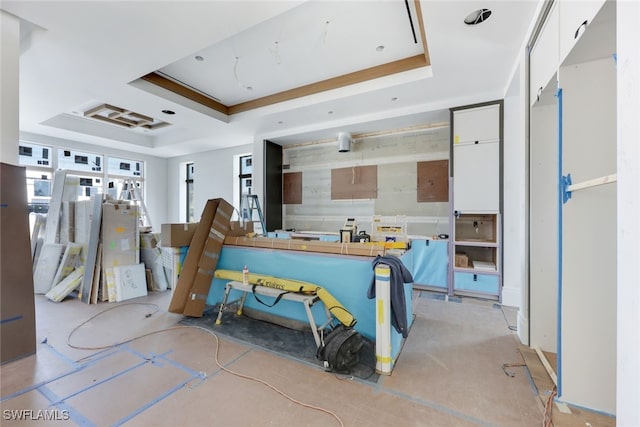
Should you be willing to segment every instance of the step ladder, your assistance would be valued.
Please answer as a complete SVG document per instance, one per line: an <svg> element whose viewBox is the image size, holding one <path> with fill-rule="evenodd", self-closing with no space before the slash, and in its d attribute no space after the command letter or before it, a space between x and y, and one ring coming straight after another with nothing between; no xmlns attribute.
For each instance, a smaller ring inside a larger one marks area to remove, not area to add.
<svg viewBox="0 0 640 427"><path fill-rule="evenodd" d="M122 190L119 197L120 200L130 200L136 203L139 207L139 220L140 230L151 230L152 226L149 214L146 206L140 194L140 181L133 178L128 178L123 181Z"/></svg>
<svg viewBox="0 0 640 427"><path fill-rule="evenodd" d="M264 218L257 195L247 194L246 193L241 195L240 212L240 220L242 223L251 222L254 226L254 231L258 235L265 235L266 237L267 232ZM255 219L255 215L257 212L258 219ZM255 226L259 223L259 229Z"/></svg>

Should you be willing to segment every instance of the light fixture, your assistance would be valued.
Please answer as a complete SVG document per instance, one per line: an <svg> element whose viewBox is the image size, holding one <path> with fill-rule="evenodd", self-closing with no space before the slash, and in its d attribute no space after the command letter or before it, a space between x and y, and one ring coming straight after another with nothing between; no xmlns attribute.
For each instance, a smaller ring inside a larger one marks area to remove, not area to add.
<svg viewBox="0 0 640 427"><path fill-rule="evenodd" d="M205 59L202 56L198 55L196 57L195 55L195 60L198 61L202 61Z"/></svg>
<svg viewBox="0 0 640 427"><path fill-rule="evenodd" d="M166 110L162 110L162 113L169 115L173 115L177 114L175 112L171 110L165 109Z"/></svg>
<svg viewBox="0 0 640 427"><path fill-rule="evenodd" d="M464 23L468 25L476 25L485 21L491 16L492 12L490 9L483 8L475 11L471 13L464 19Z"/></svg>
<svg viewBox="0 0 640 427"><path fill-rule="evenodd" d="M391 101L397 101L398 99L398 97L393 97L392 96Z"/></svg>
<svg viewBox="0 0 640 427"><path fill-rule="evenodd" d="M345 132L339 132L338 135L338 152L342 153L345 152L349 152L351 149L351 145L352 141L351 136L349 133Z"/></svg>
<svg viewBox="0 0 640 427"><path fill-rule="evenodd" d="M334 113L334 111L330 111L332 110L328 111L329 116L330 115Z"/></svg>
<svg viewBox="0 0 640 427"><path fill-rule="evenodd" d="M379 52L380 52L384 51L385 47L384 45L380 45L376 47L376 51Z"/></svg>

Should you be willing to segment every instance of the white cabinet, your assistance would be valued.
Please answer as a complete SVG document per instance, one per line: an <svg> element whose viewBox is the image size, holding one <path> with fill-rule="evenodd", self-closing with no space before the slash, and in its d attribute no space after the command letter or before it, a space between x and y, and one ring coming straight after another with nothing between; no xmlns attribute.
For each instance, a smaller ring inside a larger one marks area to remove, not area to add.
<svg viewBox="0 0 640 427"><path fill-rule="evenodd" d="M502 228L500 222L501 190L502 101L452 109L452 139L451 158L453 169L452 211L450 218L452 242L450 248L450 291L454 294L487 297L499 300L502 285L501 276L502 266L501 236Z"/></svg>
<svg viewBox="0 0 640 427"><path fill-rule="evenodd" d="M453 109L453 146L452 151L453 161L453 210L464 212L499 212L500 206L500 145L501 103L494 103L477 107Z"/></svg>
<svg viewBox="0 0 640 427"><path fill-rule="evenodd" d="M542 94L542 92L556 72L559 61L559 46L558 42L559 34L559 16L558 5L554 4L545 21L538 37L530 53L530 101L531 105L535 104L539 99Z"/></svg>
<svg viewBox="0 0 640 427"><path fill-rule="evenodd" d="M556 65L564 60L590 24L605 2L604 0L582 0L578 1L574 0L562 0L559 5L559 42L560 54L559 61L554 62Z"/></svg>
<svg viewBox="0 0 640 427"><path fill-rule="evenodd" d="M499 141L474 144L462 144L454 145L453 153L454 177L454 210L462 212L499 212L500 182Z"/></svg>
<svg viewBox="0 0 640 427"><path fill-rule="evenodd" d="M468 143L472 143L494 141L498 141L500 136L499 132L500 116L499 104L492 105L465 110L458 110L454 111L454 146Z"/></svg>
<svg viewBox="0 0 640 427"><path fill-rule="evenodd" d="M473 213L455 215L453 236L454 240L453 279L453 287L454 293L499 297L501 281L501 261L500 214L485 214Z"/></svg>

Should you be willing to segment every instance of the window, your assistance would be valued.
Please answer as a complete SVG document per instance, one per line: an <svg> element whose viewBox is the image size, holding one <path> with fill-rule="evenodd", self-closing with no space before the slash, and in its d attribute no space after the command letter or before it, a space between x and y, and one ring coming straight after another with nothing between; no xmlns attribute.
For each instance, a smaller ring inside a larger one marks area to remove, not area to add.
<svg viewBox="0 0 640 427"><path fill-rule="evenodd" d="M144 201L144 190L143 179L144 165L142 161L112 157L108 157L107 162L107 171L108 179L107 194L116 199L131 199L131 187L126 183L135 181L137 192L136 198Z"/></svg>
<svg viewBox="0 0 640 427"><path fill-rule="evenodd" d="M242 194L252 194L252 155L240 156L240 173L239 177L240 181L240 201L242 198Z"/></svg>
<svg viewBox="0 0 640 427"><path fill-rule="evenodd" d="M185 179L186 187L186 222L195 222L194 207L194 163L192 162L186 164L186 181Z"/></svg>
<svg viewBox="0 0 640 427"><path fill-rule="evenodd" d="M29 212L38 213L47 213L51 196L52 188L52 172L47 172L35 171L27 169L26 173L27 187L28 208Z"/></svg>

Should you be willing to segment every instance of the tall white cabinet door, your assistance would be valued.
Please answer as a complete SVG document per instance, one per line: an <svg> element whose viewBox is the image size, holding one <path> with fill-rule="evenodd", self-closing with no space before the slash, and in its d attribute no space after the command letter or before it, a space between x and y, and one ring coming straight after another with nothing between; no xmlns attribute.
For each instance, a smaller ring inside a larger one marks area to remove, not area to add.
<svg viewBox="0 0 640 427"><path fill-rule="evenodd" d="M539 101L543 91L547 86L557 70L559 61L559 16L558 7L555 2L544 24L540 34L534 45L530 54L530 104L532 105ZM554 84L553 90L556 89Z"/></svg>
<svg viewBox="0 0 640 427"><path fill-rule="evenodd" d="M454 184L454 210L463 212L499 212L500 190L499 140L491 142L466 144L455 144L453 150Z"/></svg>

